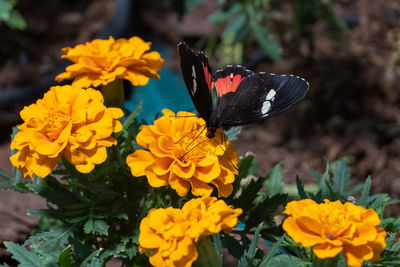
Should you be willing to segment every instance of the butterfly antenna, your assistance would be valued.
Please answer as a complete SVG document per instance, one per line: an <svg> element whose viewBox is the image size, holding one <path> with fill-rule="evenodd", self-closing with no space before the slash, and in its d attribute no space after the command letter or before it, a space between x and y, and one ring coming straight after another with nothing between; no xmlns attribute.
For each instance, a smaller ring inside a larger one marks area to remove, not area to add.
<svg viewBox="0 0 400 267"><path fill-rule="evenodd" d="M205 125L203 125L204 127L198 135L186 146L186 150L195 140L197 140L204 131L206 129Z"/></svg>
<svg viewBox="0 0 400 267"><path fill-rule="evenodd" d="M175 144L179 143L181 140L193 132L205 126L206 126L206 124L202 124L204 125L201 125L194 129L190 131L179 139L179 140L175 142Z"/></svg>
<svg viewBox="0 0 400 267"><path fill-rule="evenodd" d="M213 139L212 139L224 152L224 156L225 154L228 160L231 164L236 170L239 170L233 163L228 154L227 152L226 154L226 151L218 142Z"/></svg>
<svg viewBox="0 0 400 267"><path fill-rule="evenodd" d="M209 140L209 138L206 138L206 139L202 141L196 145L188 151L182 156L180 157L180 161L181 160L189 153L194 149L198 147L200 145Z"/></svg>
<svg viewBox="0 0 400 267"><path fill-rule="evenodd" d="M185 116L181 115L180 116L174 115L169 115L169 117L179 117L177 118L186 117L199 117L196 115L183 115Z"/></svg>

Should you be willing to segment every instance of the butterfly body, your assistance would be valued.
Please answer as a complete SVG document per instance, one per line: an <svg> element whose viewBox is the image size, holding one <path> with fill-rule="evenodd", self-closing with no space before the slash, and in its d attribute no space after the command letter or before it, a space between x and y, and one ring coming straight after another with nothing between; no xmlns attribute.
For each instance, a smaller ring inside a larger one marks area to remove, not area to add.
<svg viewBox="0 0 400 267"><path fill-rule="evenodd" d="M181 69L186 86L194 104L200 116L205 120L207 128L206 136L210 138L214 138L217 128L228 129L234 126L239 126L261 121L267 118L286 110L303 98L305 96L309 86L307 81L302 78L292 75L284 75L264 73L255 73L240 65L227 65L221 70L217 70L213 78L211 68L208 64L208 60L202 51L194 51L188 47L184 42L177 45L180 58Z"/></svg>

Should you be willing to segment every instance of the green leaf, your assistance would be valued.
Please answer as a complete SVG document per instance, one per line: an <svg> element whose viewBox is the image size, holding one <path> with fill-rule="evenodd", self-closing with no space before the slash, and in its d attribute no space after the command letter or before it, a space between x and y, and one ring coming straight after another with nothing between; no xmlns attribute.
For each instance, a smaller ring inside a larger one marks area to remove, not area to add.
<svg viewBox="0 0 400 267"><path fill-rule="evenodd" d="M69 246L67 246L59 256L57 262L61 267L72 267L72 262L71 247Z"/></svg>
<svg viewBox="0 0 400 267"><path fill-rule="evenodd" d="M141 100L133 112L128 116L123 124L123 129L128 129L135 121L142 107L142 102Z"/></svg>
<svg viewBox="0 0 400 267"><path fill-rule="evenodd" d="M219 234L216 234L212 235L212 242L215 249L217 256L218 254L219 265L222 266L222 243Z"/></svg>
<svg viewBox="0 0 400 267"><path fill-rule="evenodd" d="M100 255L101 251L102 250L95 250L91 252L83 261L81 265L82 266L88 266L88 264L92 262L94 258L98 257ZM97 266L99 266L98 264ZM96 260L95 261L96 263Z"/></svg>
<svg viewBox="0 0 400 267"><path fill-rule="evenodd" d="M96 257L93 257L91 260L89 265L86 266L91 267L96 267L101 266L105 263L103 261Z"/></svg>
<svg viewBox="0 0 400 267"><path fill-rule="evenodd" d="M27 250L24 246L19 245L13 242L4 242L5 246L7 247L8 251L12 253L12 258L20 262L19 266L22 267L39 267L43 266L42 260L40 258L35 252Z"/></svg>
<svg viewBox="0 0 400 267"><path fill-rule="evenodd" d="M241 241L238 240L228 234L222 234L221 238L222 240L223 247L227 249L230 254L237 259L240 259L244 252L246 248L246 247L241 244Z"/></svg>
<svg viewBox="0 0 400 267"><path fill-rule="evenodd" d="M287 254L282 254L274 256L269 262L268 265L258 265L261 267L261 266L270 267L281 267L288 266L299 267L303 267L310 266L312 262L308 262L300 258Z"/></svg>
<svg viewBox="0 0 400 267"><path fill-rule="evenodd" d="M278 248L281 244L285 237L285 235L283 235L274 243L272 247L269 248L268 252L262 259L259 265L259 267L266 267L271 266L270 264L273 258L276 254Z"/></svg>
<svg viewBox="0 0 400 267"><path fill-rule="evenodd" d="M10 14L9 20L7 21L6 22L11 29L25 30L23 29L25 29L27 25L25 20L20 13L16 10L12 10Z"/></svg>
<svg viewBox="0 0 400 267"><path fill-rule="evenodd" d="M261 25L253 19L250 18L250 25L253 30L255 37L257 41L260 46L264 51L269 58L274 61L279 61L281 58L282 53L282 49L273 36L265 27Z"/></svg>
<svg viewBox="0 0 400 267"><path fill-rule="evenodd" d="M308 198L307 194L304 189L304 187L301 181L298 176L297 174L296 179L296 184L298 193L301 199L306 199Z"/></svg>
<svg viewBox="0 0 400 267"><path fill-rule="evenodd" d="M219 23L225 21L229 19L233 16L241 11L242 11L242 5L235 3L227 10L219 10L212 14L207 18L207 21L211 23Z"/></svg>
<svg viewBox="0 0 400 267"><path fill-rule="evenodd" d="M342 160L338 162L336 167L333 173L333 185L335 189L342 197L347 198L346 191L347 188L349 184L350 179L350 175L349 173L347 164L343 161Z"/></svg>
<svg viewBox="0 0 400 267"><path fill-rule="evenodd" d="M16 167L12 165L12 174L14 178L16 181L20 181L22 177L22 173L20 172L19 171ZM12 128L11 140L14 140L15 135L19 132L19 130L16 125L15 127ZM17 149L13 149L12 151L11 149L11 156L18 152L18 150Z"/></svg>
<svg viewBox="0 0 400 267"><path fill-rule="evenodd" d="M64 227L65 226L60 228L52 229L49 231L33 235L26 240L24 244L25 245L40 243L40 244L36 249L36 251L43 255L50 252L55 251L63 247L67 242L69 238L73 233L75 226Z"/></svg>
<svg viewBox="0 0 400 267"><path fill-rule="evenodd" d="M12 9L15 4L15 1L5 0L0 0L0 21L8 21L10 16L10 13Z"/></svg>
<svg viewBox="0 0 400 267"><path fill-rule="evenodd" d="M257 175L258 169L258 162L256 161L252 155L250 155L245 157L239 161L238 166L239 171L238 178L241 179L248 176L249 175Z"/></svg>
<svg viewBox="0 0 400 267"><path fill-rule="evenodd" d="M93 222L93 226L92 233L96 234L97 233L103 235L108 235L108 231L110 227L109 226L105 221L101 220L94 220Z"/></svg>
<svg viewBox="0 0 400 267"><path fill-rule="evenodd" d="M249 185L245 188L243 190L240 196L234 201L234 205L236 208L240 208L246 212L247 211L252 207L253 202L257 197L258 192L260 191L263 185L264 179L260 176L255 182L252 178Z"/></svg>
<svg viewBox="0 0 400 267"><path fill-rule="evenodd" d="M240 260L238 264L238 267L245 267L249 266L249 262L251 265L251 263L255 264L254 261L254 259L258 249L257 246L258 241L260 237L260 233L262 226L263 225L259 225L256 230L253 237L249 247L244 253Z"/></svg>
<svg viewBox="0 0 400 267"><path fill-rule="evenodd" d="M239 33L239 30L247 23L248 19L247 15L245 14L241 14L238 16L233 18L225 28L221 35L222 39L232 38L232 40L234 39L237 33Z"/></svg>
<svg viewBox="0 0 400 267"><path fill-rule="evenodd" d="M246 222L246 228L244 229L248 230L259 224L270 217L272 217L280 205L284 205L286 203L288 195L284 194L278 194L271 197L268 197L251 212Z"/></svg>
<svg viewBox="0 0 400 267"><path fill-rule="evenodd" d="M280 165L281 164L279 164L272 168L272 170L267 174L265 186L266 188L267 196L272 196L281 193L283 188L282 177L282 169Z"/></svg>
<svg viewBox="0 0 400 267"><path fill-rule="evenodd" d="M362 206L366 206L368 200L371 187L371 178L372 177L368 176L365 183L363 188L361 194L360 198L357 200L357 204Z"/></svg>

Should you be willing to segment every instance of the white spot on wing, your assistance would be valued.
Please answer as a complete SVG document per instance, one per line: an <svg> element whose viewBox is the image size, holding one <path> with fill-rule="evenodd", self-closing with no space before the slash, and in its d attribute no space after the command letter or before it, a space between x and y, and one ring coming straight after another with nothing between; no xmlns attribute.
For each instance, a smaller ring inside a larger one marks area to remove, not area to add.
<svg viewBox="0 0 400 267"><path fill-rule="evenodd" d="M193 79L193 85L192 94L194 95L196 93L197 89L197 84L196 79Z"/></svg>
<svg viewBox="0 0 400 267"><path fill-rule="evenodd" d="M196 78L196 73L194 65L192 65L192 77L195 78Z"/></svg>
<svg viewBox="0 0 400 267"><path fill-rule="evenodd" d="M196 93L197 89L196 73L194 65L192 65L192 73L193 87L191 91L192 91L192 95L194 95Z"/></svg>
<svg viewBox="0 0 400 267"><path fill-rule="evenodd" d="M268 93L266 97L266 100L270 100L276 95L276 91L273 89L271 89Z"/></svg>
<svg viewBox="0 0 400 267"><path fill-rule="evenodd" d="M262 115L265 115L270 110L271 106L271 102L269 101L265 101L263 104L261 111Z"/></svg>

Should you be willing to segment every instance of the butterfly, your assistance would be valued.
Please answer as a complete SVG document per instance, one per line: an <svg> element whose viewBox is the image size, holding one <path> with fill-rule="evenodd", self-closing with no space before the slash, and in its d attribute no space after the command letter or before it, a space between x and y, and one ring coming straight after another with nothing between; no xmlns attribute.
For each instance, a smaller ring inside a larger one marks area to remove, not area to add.
<svg viewBox="0 0 400 267"><path fill-rule="evenodd" d="M282 112L288 109L303 98L306 94L310 84L303 78L292 75L285 75L266 73L255 73L240 65L227 65L221 70L217 70L213 77L212 70L208 63L208 60L203 51L194 51L186 44L182 42L178 44L178 52L180 59L180 64L183 77L188 91L200 117L205 120L207 129L206 136L209 138L213 138L217 129L221 128L225 130L235 126L239 126L262 121L267 118Z"/></svg>

